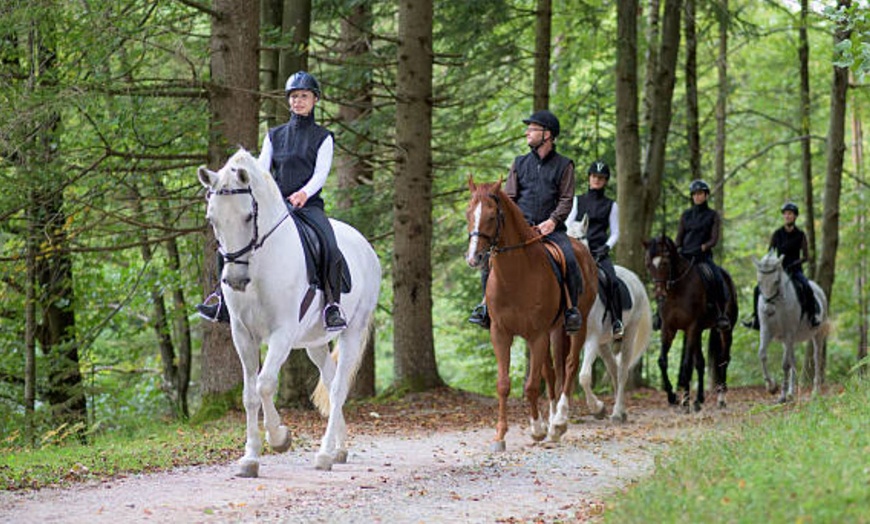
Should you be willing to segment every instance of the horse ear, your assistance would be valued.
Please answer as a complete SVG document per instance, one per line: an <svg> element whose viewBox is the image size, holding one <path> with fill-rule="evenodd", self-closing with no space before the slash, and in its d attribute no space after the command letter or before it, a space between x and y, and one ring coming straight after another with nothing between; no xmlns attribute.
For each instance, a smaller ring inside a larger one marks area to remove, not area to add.
<svg viewBox="0 0 870 524"><path fill-rule="evenodd" d="M237 172L237 176L239 181L242 185L249 185L251 180L251 176L245 168L239 168Z"/></svg>
<svg viewBox="0 0 870 524"><path fill-rule="evenodd" d="M751 260L756 267L759 267L759 261L754 255L750 255Z"/></svg>
<svg viewBox="0 0 870 524"><path fill-rule="evenodd" d="M469 172L467 181L468 183L469 189L473 194L475 191L477 186L476 185L473 179L473 175Z"/></svg>
<svg viewBox="0 0 870 524"><path fill-rule="evenodd" d="M501 190L501 187L503 182L503 178L500 176L494 188L494 192L497 193Z"/></svg>
<svg viewBox="0 0 870 524"><path fill-rule="evenodd" d="M217 174L203 166L202 166L197 169L198 178L201 184L208 189L212 189L217 181Z"/></svg>

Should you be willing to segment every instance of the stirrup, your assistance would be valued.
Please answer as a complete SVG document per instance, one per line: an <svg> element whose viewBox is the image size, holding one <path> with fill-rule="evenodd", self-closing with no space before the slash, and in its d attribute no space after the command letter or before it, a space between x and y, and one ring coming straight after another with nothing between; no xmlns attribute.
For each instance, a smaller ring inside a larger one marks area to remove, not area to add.
<svg viewBox="0 0 870 524"><path fill-rule="evenodd" d="M489 329L491 322L488 314L488 310L485 302L480 302L473 310L468 320L469 322L477 325L485 329Z"/></svg>
<svg viewBox="0 0 870 524"><path fill-rule="evenodd" d="M347 326L347 322L344 318L344 313L340 305L340 304L332 302L326 306L323 311L323 326L326 331L333 332L344 330ZM337 314L338 318L334 318L335 314ZM329 323L331 319L333 323Z"/></svg>
<svg viewBox="0 0 870 524"><path fill-rule="evenodd" d="M207 321L214 323L227 323L230 321L228 312L223 302L222 296L219 292L214 292L201 303L197 305L196 309L200 317ZM217 303L210 303L215 299Z"/></svg>
<svg viewBox="0 0 870 524"><path fill-rule="evenodd" d="M617 320L613 324L612 334L614 340L621 340L624 335L624 326L621 320Z"/></svg>

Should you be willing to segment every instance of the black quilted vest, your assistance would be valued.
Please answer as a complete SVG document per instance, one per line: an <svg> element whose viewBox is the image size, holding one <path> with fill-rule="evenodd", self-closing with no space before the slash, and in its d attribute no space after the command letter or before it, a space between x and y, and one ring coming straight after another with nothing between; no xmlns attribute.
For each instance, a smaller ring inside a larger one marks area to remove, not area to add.
<svg viewBox="0 0 870 524"><path fill-rule="evenodd" d="M576 197L577 214L575 219L582 220L584 214L589 217L589 223L587 233L587 239L589 248L593 250L604 245L609 237L609 220L611 211L614 201L605 196L603 187L602 189L591 189L586 193Z"/></svg>
<svg viewBox="0 0 870 524"><path fill-rule="evenodd" d="M517 190L516 203L523 213L525 218L530 224L535 225L548 219L557 206L560 194L560 187L563 175L571 160L552 151L542 159L533 151L515 159L515 167L517 174ZM564 223L559 223L556 230L566 230Z"/></svg>
<svg viewBox="0 0 870 524"><path fill-rule="evenodd" d="M323 142L331 133L324 128L316 124L312 113L307 117L300 117L294 114L288 122L270 130L269 135L273 148L271 171L278 185L282 195L286 198L303 187L312 177L317 157L318 150ZM319 191L313 195L308 195L307 207L313 205L323 208L324 204Z"/></svg>
<svg viewBox="0 0 870 524"><path fill-rule="evenodd" d="M705 202L699 205L695 205L690 209L684 212L682 216L683 220L684 232L682 242L683 253L686 255L697 255L701 254L701 246L712 238L716 215L716 211L709 208L708 203Z"/></svg>

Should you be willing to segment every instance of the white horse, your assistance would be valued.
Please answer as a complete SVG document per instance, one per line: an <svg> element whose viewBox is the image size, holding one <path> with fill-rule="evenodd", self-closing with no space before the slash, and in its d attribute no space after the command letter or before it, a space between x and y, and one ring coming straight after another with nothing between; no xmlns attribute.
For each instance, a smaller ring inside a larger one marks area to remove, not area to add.
<svg viewBox="0 0 870 524"><path fill-rule="evenodd" d="M801 306L796 289L782 266L782 257L770 251L760 261L752 257L757 270L757 277L760 294L758 308L758 315L760 326L760 335L758 352L767 388L770 393L775 393L778 385L769 375L767 367L767 350L771 340L777 340L783 343L783 366L784 378L779 402L787 402L793 398L796 366L794 345L811 339L814 351L815 371L813 383L813 394L819 393L821 385L821 351L830 327L827 317L827 299L821 288L815 282L810 281L814 296L820 307L820 326L812 327L809 318L801 315Z"/></svg>
<svg viewBox="0 0 870 524"><path fill-rule="evenodd" d="M327 427L314 461L317 469L330 470L333 464L346 462L346 425L342 409L360 362L379 294L381 272L378 257L366 239L349 225L332 220L336 238L350 271L352 290L342 297L341 305L346 313L347 328L339 333L326 331L321 320L322 292L318 291L311 306L300 319L300 305L308 287L305 259L299 233L272 175L260 169L255 158L240 148L217 173L201 167L197 176L208 192L207 219L212 226L225 263L221 278L223 296L230 313L232 336L244 373L243 399L246 412L246 445L237 476L258 477L262 442L259 426L259 413L262 406L267 440L275 451L286 451L291 443L287 427L282 424L273 400L277 387L279 370L293 348L305 348L310 359L319 368L321 385L328 390L328 400L314 396L321 412L328 417ZM337 336L339 344L331 358L328 343ZM269 346L260 369L260 348L263 343Z"/></svg>
<svg viewBox="0 0 870 524"><path fill-rule="evenodd" d="M592 391L592 369L596 358L600 356L604 362L616 395L611 420L622 423L628 419L625 407L625 388L631 370L649 346L652 332L651 308L644 285L635 273L624 267L615 264L616 275L627 285L632 301L631 309L623 312L624 335L621 341L614 341L612 333L612 320L599 294L587 318L588 328L579 380L584 390L588 407L593 415L599 419L604 417L605 405ZM584 215L583 220L571 222L567 233L587 245L588 216Z"/></svg>

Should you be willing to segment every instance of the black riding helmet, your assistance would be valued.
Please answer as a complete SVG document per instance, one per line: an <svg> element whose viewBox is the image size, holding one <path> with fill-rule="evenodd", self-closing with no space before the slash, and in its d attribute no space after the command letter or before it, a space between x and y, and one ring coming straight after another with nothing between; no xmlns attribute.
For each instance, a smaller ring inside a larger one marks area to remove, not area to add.
<svg viewBox="0 0 870 524"><path fill-rule="evenodd" d="M608 164L602 161L594 161L590 166L587 171L587 175L597 175L604 176L605 179L609 180L611 174Z"/></svg>
<svg viewBox="0 0 870 524"><path fill-rule="evenodd" d="M547 110L540 110L535 112L527 118L523 120L523 123L527 125L531 123L538 124L551 132L553 138L555 138L559 135L560 129L560 124L558 119L554 114Z"/></svg>
<svg viewBox="0 0 870 524"><path fill-rule="evenodd" d="M786 211L792 211L796 216L799 215L799 209L797 205L792 202L786 202L781 208L781 213L785 212Z"/></svg>
<svg viewBox="0 0 870 524"><path fill-rule="evenodd" d="M288 95L292 92L298 90L307 90L312 91L317 98L321 98L321 90L318 81L309 73L305 71L298 71L290 76L287 80L285 88L285 95Z"/></svg>
<svg viewBox="0 0 870 524"><path fill-rule="evenodd" d="M710 192L710 186L704 181L699 179L691 182L689 189L690 195L700 191L704 191L708 196Z"/></svg>

